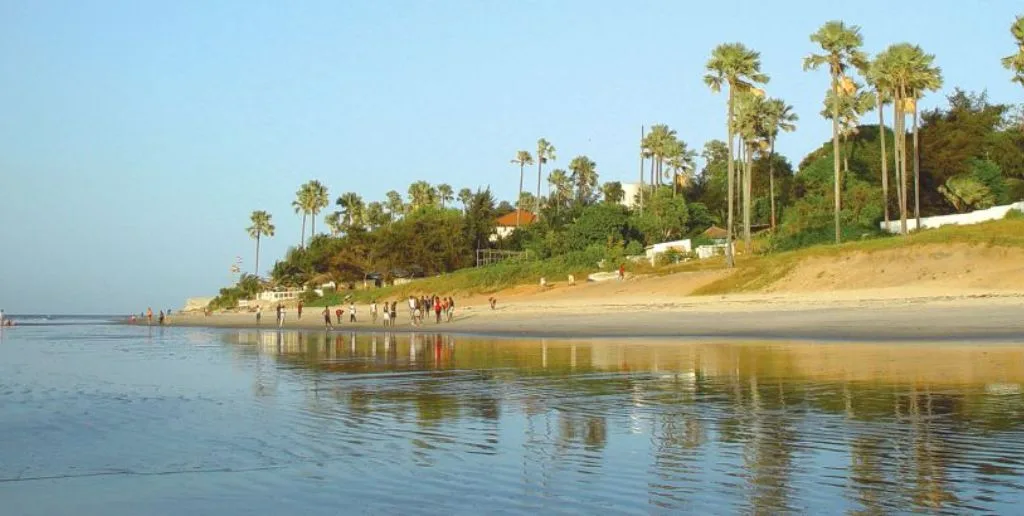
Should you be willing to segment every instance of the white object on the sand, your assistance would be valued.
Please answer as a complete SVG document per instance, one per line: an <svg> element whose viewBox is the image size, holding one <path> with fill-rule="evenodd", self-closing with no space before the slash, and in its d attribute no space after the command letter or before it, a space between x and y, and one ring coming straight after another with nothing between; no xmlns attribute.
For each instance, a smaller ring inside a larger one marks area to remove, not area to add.
<svg viewBox="0 0 1024 516"><path fill-rule="evenodd" d="M618 279L618 272L617 271L613 272L599 272L588 275L588 281L595 282L602 282L607 281L614 280Z"/></svg>

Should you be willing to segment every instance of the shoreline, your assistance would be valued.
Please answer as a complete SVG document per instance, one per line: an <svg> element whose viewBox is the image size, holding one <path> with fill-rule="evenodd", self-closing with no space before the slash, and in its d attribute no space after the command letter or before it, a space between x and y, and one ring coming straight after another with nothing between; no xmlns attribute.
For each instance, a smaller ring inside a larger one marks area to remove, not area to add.
<svg viewBox="0 0 1024 516"><path fill-rule="evenodd" d="M540 300L508 302L491 311L485 304L470 304L458 309L452 322L439 324L429 321L418 327L409 324L408 310L398 309L398 325L387 327L364 320L356 323L344 322L335 326L333 332L382 333L442 333L480 336L550 338L663 338L696 339L721 338L780 340L853 341L916 341L995 340L1024 342L1024 295L1017 293L963 293L956 295L910 297L885 295L872 297L850 293L844 296L782 296L769 294L707 298L679 297L672 299L615 299L616 303L550 302ZM278 330L272 311L258 326L254 314L173 315L168 326ZM303 319L297 319L294 310L289 310L282 330L325 330L319 307L310 307ZM360 306L360 314L368 314L368 310Z"/></svg>

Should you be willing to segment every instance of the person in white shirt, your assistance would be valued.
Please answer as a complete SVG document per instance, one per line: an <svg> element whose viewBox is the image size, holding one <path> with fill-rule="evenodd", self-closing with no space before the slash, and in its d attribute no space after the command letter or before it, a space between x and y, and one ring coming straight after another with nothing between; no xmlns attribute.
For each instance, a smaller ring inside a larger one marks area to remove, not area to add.
<svg viewBox="0 0 1024 516"><path fill-rule="evenodd" d="M376 300L372 300L372 302L370 308L371 315L373 324L374 323L376 323L377 319L377 313L378 313Z"/></svg>
<svg viewBox="0 0 1024 516"><path fill-rule="evenodd" d="M350 309L349 307L350 315L350 322L356 322L356 306L354 302L350 302Z"/></svg>

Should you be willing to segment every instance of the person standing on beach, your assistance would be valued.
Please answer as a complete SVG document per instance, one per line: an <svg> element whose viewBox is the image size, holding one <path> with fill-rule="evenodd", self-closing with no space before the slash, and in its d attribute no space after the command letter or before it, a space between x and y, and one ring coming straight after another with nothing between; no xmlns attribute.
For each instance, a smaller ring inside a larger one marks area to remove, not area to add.
<svg viewBox="0 0 1024 516"><path fill-rule="evenodd" d="M416 300L411 294L408 299L407 303L409 307L409 313L411 318L414 318L414 315L416 308L417 301Z"/></svg>
<svg viewBox="0 0 1024 516"><path fill-rule="evenodd" d="M277 323L279 328L282 327L285 319L285 313L283 305L279 303L277 307Z"/></svg>
<svg viewBox="0 0 1024 516"><path fill-rule="evenodd" d="M391 325L394 326L394 325L397 320L397 303L396 301L392 301L390 307Z"/></svg>
<svg viewBox="0 0 1024 516"><path fill-rule="evenodd" d="M261 325L262 310L262 306L258 304L256 312L256 321L257 325Z"/></svg>
<svg viewBox="0 0 1024 516"><path fill-rule="evenodd" d="M163 310L160 310L159 313L159 317L158 322L159 320L159 325L164 325L165 321L165 315Z"/></svg>
<svg viewBox="0 0 1024 516"><path fill-rule="evenodd" d="M336 322L337 324L341 325L342 321L342 317L344 310L340 307L339 307L335 310Z"/></svg>
<svg viewBox="0 0 1024 516"><path fill-rule="evenodd" d="M297 319L301 319L302 312L303 308L303 302L300 300L297 305Z"/></svg>
<svg viewBox="0 0 1024 516"><path fill-rule="evenodd" d="M325 324L325 328L328 329L333 330L333 326L331 322L331 312L329 306L325 306L324 310L322 312Z"/></svg>
<svg viewBox="0 0 1024 516"><path fill-rule="evenodd" d="M435 324L441 324L441 319L442 305L440 297L434 296L434 301Z"/></svg>
<svg viewBox="0 0 1024 516"><path fill-rule="evenodd" d="M447 322L451 322L454 316L455 308L455 303L453 298L449 296L448 301L447 318Z"/></svg>
<svg viewBox="0 0 1024 516"><path fill-rule="evenodd" d="M147 310L146 314L147 320L149 325L151 325L153 321L153 313L151 307L148 307Z"/></svg>
<svg viewBox="0 0 1024 516"><path fill-rule="evenodd" d="M374 298L371 303L370 310L372 321L375 324L377 321L377 313L378 309L376 300Z"/></svg>
<svg viewBox="0 0 1024 516"><path fill-rule="evenodd" d="M623 282L625 274L624 264L620 264L620 266L618 272L618 280Z"/></svg>
<svg viewBox="0 0 1024 516"><path fill-rule="evenodd" d="M354 323L357 322L356 317L356 306L353 300L352 302L351 300L349 308L350 314L350 322Z"/></svg>

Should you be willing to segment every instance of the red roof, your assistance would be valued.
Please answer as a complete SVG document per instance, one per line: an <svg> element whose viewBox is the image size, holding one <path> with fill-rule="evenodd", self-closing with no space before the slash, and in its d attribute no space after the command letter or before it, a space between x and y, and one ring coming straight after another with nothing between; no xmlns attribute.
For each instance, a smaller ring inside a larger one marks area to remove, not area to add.
<svg viewBox="0 0 1024 516"><path fill-rule="evenodd" d="M496 226L503 227L515 227L517 220L517 212L519 215L519 221L520 225L529 225L536 221L537 216L531 212L523 210L516 210L500 217L496 221Z"/></svg>

